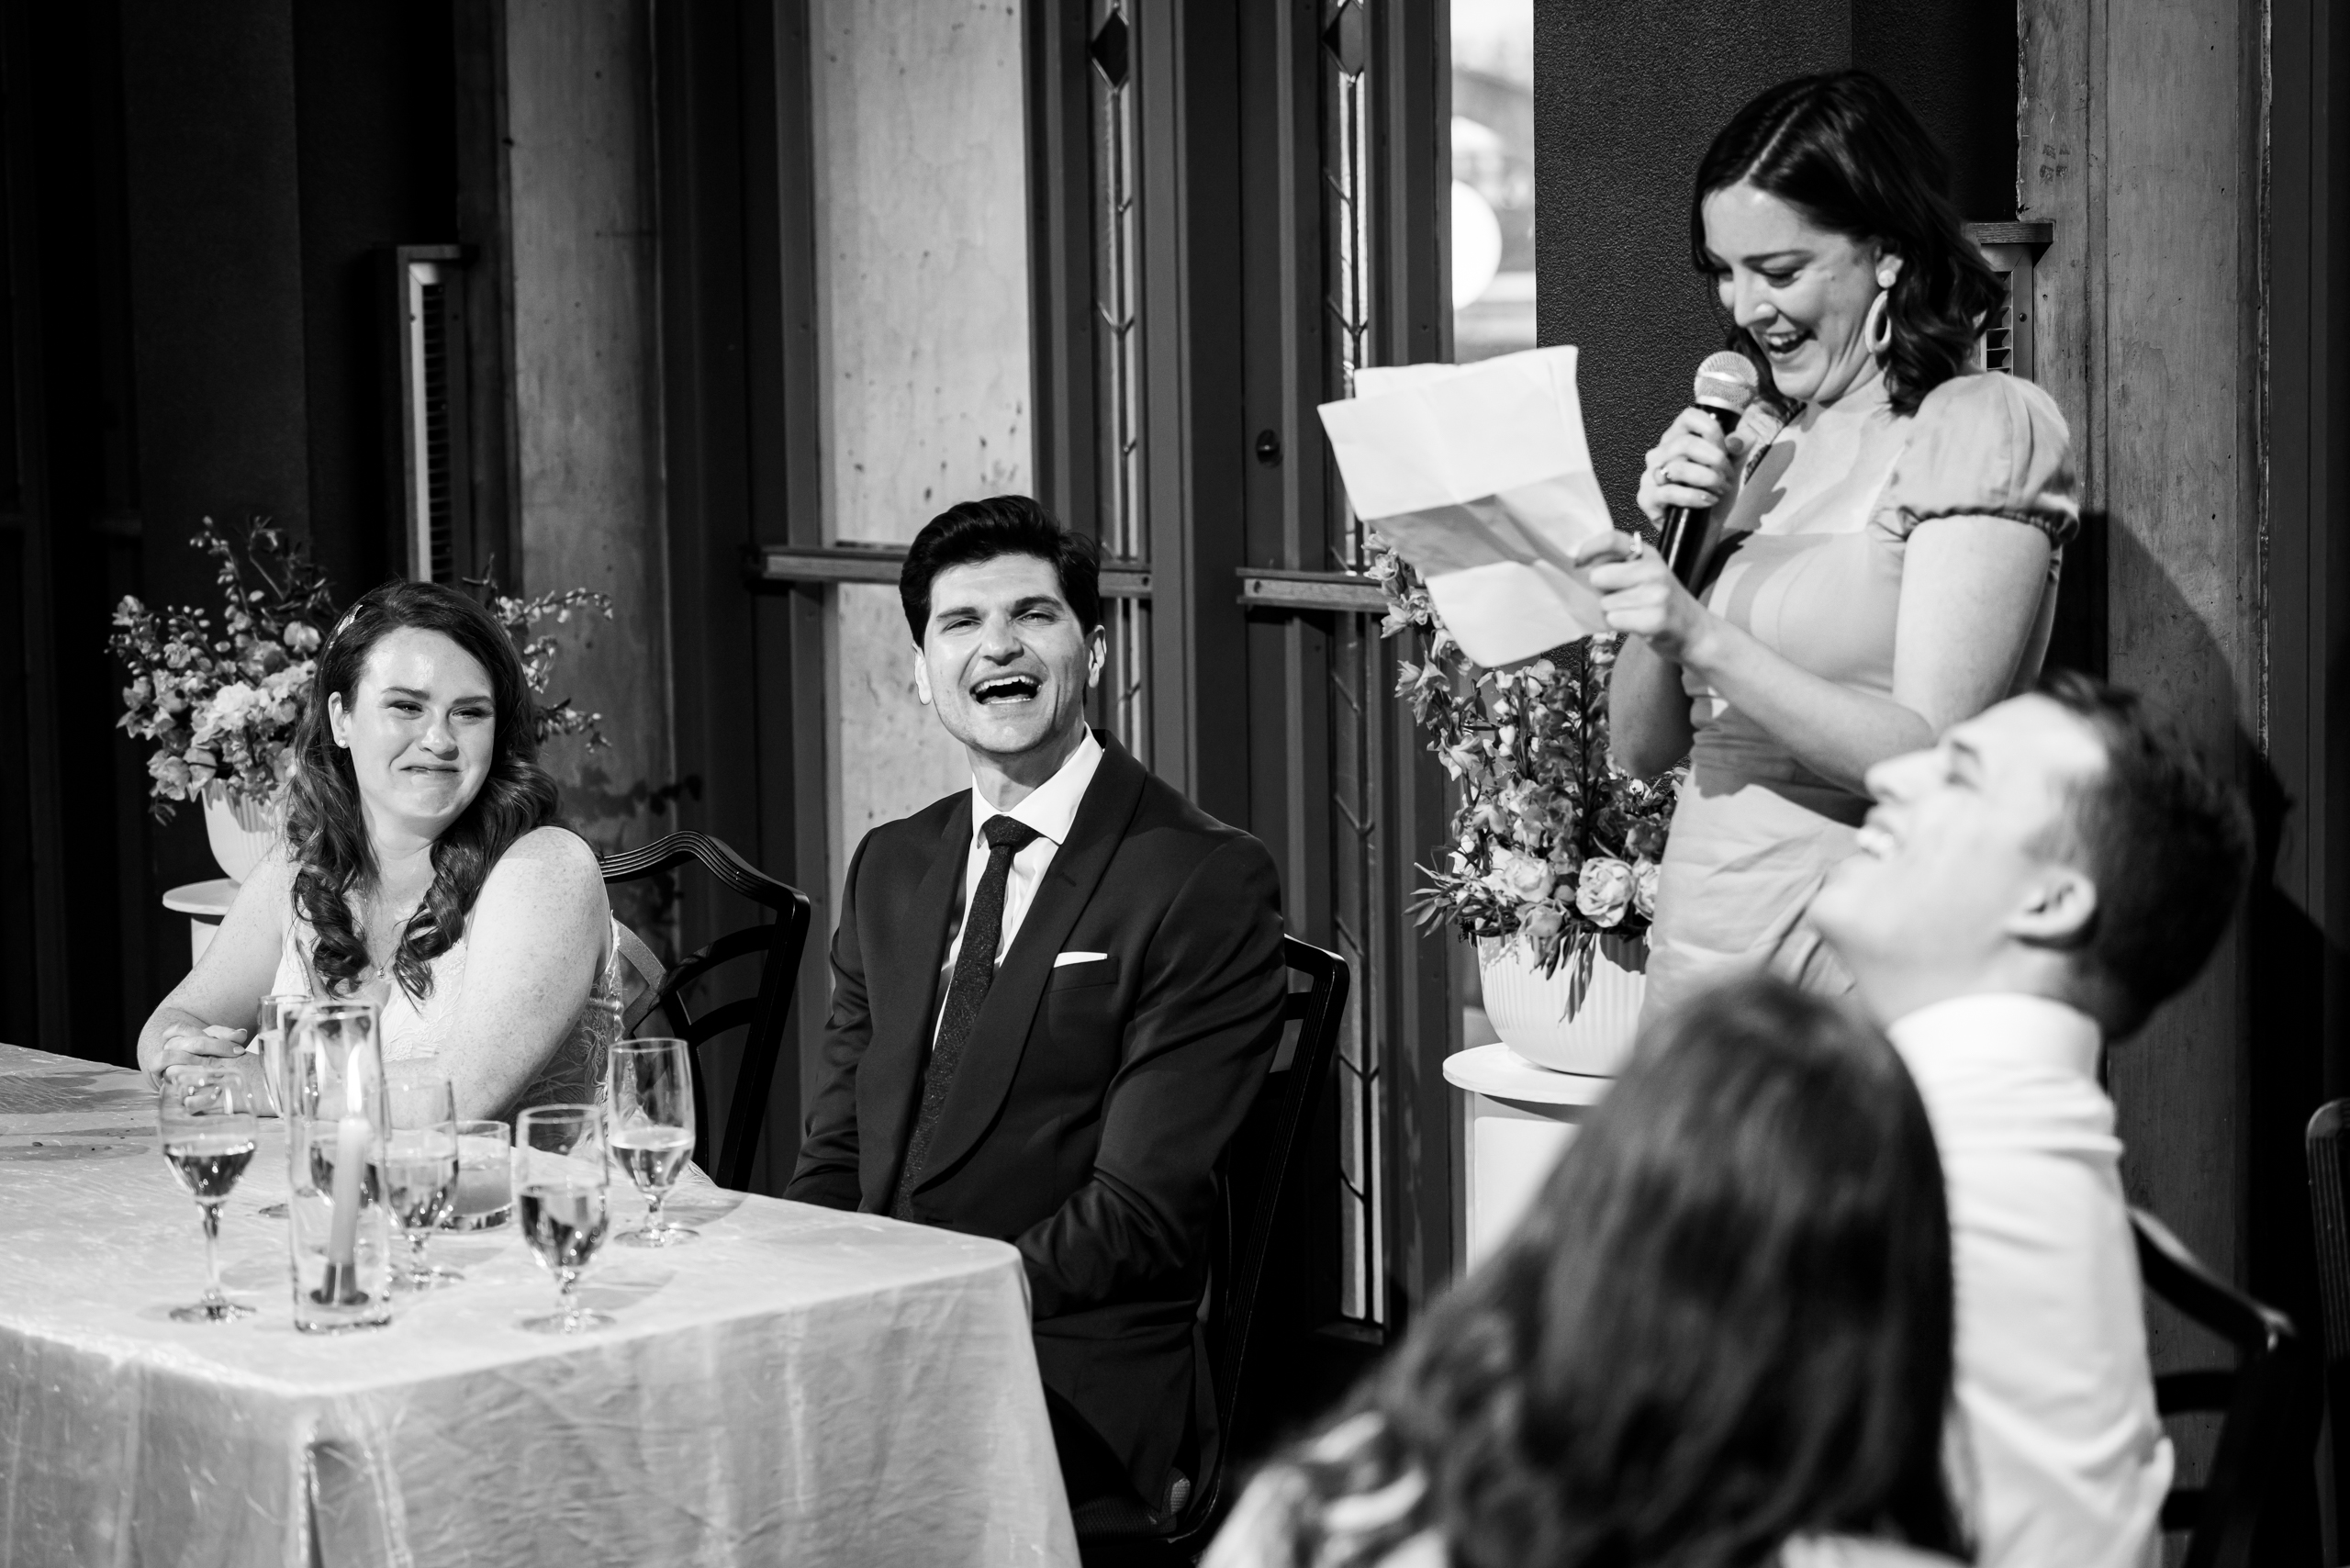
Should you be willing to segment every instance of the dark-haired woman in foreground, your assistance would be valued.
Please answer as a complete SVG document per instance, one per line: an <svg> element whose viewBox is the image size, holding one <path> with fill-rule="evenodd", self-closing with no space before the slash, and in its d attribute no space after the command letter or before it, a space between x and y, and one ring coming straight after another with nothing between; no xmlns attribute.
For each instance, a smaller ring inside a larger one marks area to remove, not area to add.
<svg viewBox="0 0 2350 1568"><path fill-rule="evenodd" d="M474 599L438 585L394 581L362 597L321 650L311 701L297 736L285 841L245 882L203 958L151 1017L140 1037L140 1064L150 1073L239 1056L264 994L378 1000L386 1059L434 1055L453 1080L460 1117L504 1115L527 1103L591 1101L619 1018L615 931L595 856L583 840L556 825L557 788L537 764L531 691L508 633Z"/></svg>
<svg viewBox="0 0 2350 1568"><path fill-rule="evenodd" d="M1340 1419L1257 1478L1206 1560L1206 1568L1887 1568L1966 1555L1941 1462L1952 1381L1953 1290L1948 1222L1936 1149L1919 1096L1889 1045L1832 1004L1758 976L1702 993L1644 1036L1631 1069L1570 1146L1520 1226L1497 1255L1438 1304Z"/></svg>
<svg viewBox="0 0 2350 1568"><path fill-rule="evenodd" d="M2061 550L2077 521L2068 433L2052 400L2026 381L1974 370L1976 345L2003 293L1945 197L1947 163L1900 99L1872 75L1847 73L1785 82L1746 105L1717 138L1699 169L1690 207L1693 260L1716 284L1737 347L1758 365L1764 393L1727 443L1709 416L1684 411L1649 454L1638 502L1652 520L1670 507L1714 510L1693 593L1629 534L1596 543L1586 558L1617 557L1594 572L1612 627L1631 633L1612 676L1610 715L1616 760L1643 777L1691 757L1662 870L1648 970L1648 1017L1727 970L1765 966L1812 989L1841 993L1851 982L1799 917L1828 869L1846 857L1868 803L1860 780L1875 762L1929 745L1948 726L2031 685L2048 644Z"/></svg>

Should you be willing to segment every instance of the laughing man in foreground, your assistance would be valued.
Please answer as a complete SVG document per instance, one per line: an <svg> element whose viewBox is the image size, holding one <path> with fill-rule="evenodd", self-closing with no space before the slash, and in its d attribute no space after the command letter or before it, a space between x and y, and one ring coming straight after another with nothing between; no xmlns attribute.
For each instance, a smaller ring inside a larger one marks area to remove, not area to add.
<svg viewBox="0 0 2350 1568"><path fill-rule="evenodd" d="M1808 911L1911 1070L1934 1128L1948 1191L1956 1279L1957 1453L1983 1568L2121 1568L2151 1561L2173 1458L2154 1409L2134 1251L2119 1173L2113 1108L2098 1081L2100 1050L2130 1035L2202 969L2226 927L2248 874L2250 834L2241 799L2204 772L2177 730L2130 694L2078 676L2055 676L2037 693L2009 700L1950 729L1935 748L1880 763L1866 779L1875 801L1852 857L1833 872Z"/></svg>

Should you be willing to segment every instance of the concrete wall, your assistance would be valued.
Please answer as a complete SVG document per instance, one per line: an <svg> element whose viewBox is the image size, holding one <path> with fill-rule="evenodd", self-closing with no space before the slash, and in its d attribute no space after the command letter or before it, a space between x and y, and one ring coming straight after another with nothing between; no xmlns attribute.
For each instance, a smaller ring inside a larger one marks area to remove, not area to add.
<svg viewBox="0 0 2350 1568"><path fill-rule="evenodd" d="M2251 776L2265 744L2261 668L2261 381L2258 340L2259 48L2237 6L2210 0L2028 0L2021 217L2053 222L2055 240L2038 268L2038 378L2065 409L2083 464L2087 522L2104 540L2109 674L2177 711L2211 752ZM2132 1200L2156 1210L2221 1273L2243 1271L2247 1181L2247 952L2233 941L2201 980L2109 1061Z"/></svg>
<svg viewBox="0 0 2350 1568"><path fill-rule="evenodd" d="M657 309L649 96L650 36L646 0L507 0L506 24L518 503L521 585L534 593L583 586L612 596L614 619L570 622L552 693L602 713L610 749L587 753L576 741L556 743L547 756L574 823L603 849L643 843L668 824L643 812L647 794L673 778L657 353Z"/></svg>
<svg viewBox="0 0 2350 1568"><path fill-rule="evenodd" d="M1030 487L1029 297L1021 34L1018 8L985 0L811 0L824 524L828 540L907 541L946 506ZM831 662L837 723L831 789L835 879L862 834L969 783L964 756L913 696L907 631L893 588L848 586L834 597Z"/></svg>

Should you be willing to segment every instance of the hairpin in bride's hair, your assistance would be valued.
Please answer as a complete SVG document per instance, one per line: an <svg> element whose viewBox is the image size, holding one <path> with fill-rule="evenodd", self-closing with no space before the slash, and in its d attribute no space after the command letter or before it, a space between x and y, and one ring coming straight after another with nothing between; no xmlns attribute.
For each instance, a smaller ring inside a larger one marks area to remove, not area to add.
<svg viewBox="0 0 2350 1568"><path fill-rule="evenodd" d="M358 617L362 604L354 603L337 622L326 640L330 647L352 622Z"/></svg>

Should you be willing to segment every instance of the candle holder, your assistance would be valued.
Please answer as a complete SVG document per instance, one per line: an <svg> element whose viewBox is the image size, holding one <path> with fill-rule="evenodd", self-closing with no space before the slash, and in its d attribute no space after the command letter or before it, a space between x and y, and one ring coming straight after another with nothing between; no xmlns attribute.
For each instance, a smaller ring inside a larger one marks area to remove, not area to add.
<svg viewBox="0 0 2350 1568"><path fill-rule="evenodd" d="M285 1088L289 1169L289 1243L295 1325L304 1332L330 1333L385 1325L391 1320L389 1213L383 1197L378 1164L391 1123L378 1043L378 1007L370 1001L315 1002L304 1009L285 1036Z"/></svg>

